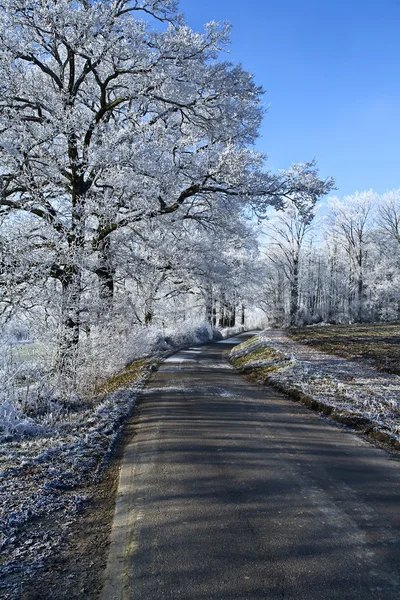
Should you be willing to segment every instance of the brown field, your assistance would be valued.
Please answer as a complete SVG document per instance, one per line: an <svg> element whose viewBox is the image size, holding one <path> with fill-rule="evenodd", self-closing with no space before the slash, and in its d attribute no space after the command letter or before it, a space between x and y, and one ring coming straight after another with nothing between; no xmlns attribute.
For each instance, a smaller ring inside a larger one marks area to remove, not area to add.
<svg viewBox="0 0 400 600"><path fill-rule="evenodd" d="M288 330L288 335L295 340L327 353L335 354L350 359L364 359L379 370L391 373L400 374L400 324L370 324L368 325L344 325L336 326L295 328Z"/></svg>

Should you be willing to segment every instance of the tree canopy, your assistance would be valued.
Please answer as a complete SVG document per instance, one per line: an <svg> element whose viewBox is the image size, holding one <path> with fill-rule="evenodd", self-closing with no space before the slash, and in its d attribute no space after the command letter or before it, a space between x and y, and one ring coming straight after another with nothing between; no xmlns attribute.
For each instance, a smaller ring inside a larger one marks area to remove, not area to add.
<svg viewBox="0 0 400 600"><path fill-rule="evenodd" d="M196 253L197 246L182 242L186 235L185 222L192 222L199 235L220 235L224 229L226 238L245 239L246 222L255 216L262 219L270 206L281 208L286 200L295 200L300 208L314 203L332 187L332 180L320 180L314 162L295 165L290 170L273 173L265 168L265 157L253 148L263 114L262 90L244 68L219 59L229 40L229 26L209 23L202 34L191 30L177 12L177 3L169 0L132 1L22 0L1 0L3 18L0 28L0 216L3 226L1 283L3 306L11 309L10 293L24 301L34 279L45 287L53 279L59 296L59 369L73 373L80 334L88 304L103 303L104 312L111 311L119 266L116 262L120 240L131 237L144 256L151 256L158 229L175 241L177 252L191 252L190 264L202 264L204 253ZM88 298L89 281L96 281L98 291ZM174 261L166 260L165 268L171 269ZM134 264L133 254L124 260ZM21 242L15 249L15 234Z"/></svg>

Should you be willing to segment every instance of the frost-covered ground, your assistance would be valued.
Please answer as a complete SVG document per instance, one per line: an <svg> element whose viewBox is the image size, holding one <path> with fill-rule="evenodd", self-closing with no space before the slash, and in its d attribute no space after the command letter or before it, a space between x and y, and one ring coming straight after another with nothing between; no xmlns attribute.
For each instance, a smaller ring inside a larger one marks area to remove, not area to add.
<svg viewBox="0 0 400 600"><path fill-rule="evenodd" d="M99 477L118 437L122 424L133 408L137 389L142 386L149 370L148 365L131 389L120 390L94 402L91 407L70 413L56 425L41 428L34 436L22 435L3 435L0 444L0 547L1 554L0 571L0 598L17 598L21 581L42 565L44 560L61 541L71 521L88 499L78 491L89 479Z"/></svg>
<svg viewBox="0 0 400 600"><path fill-rule="evenodd" d="M92 482L100 479L126 421L134 406L138 391L142 389L157 360L150 358L138 361L110 379L104 387L103 395L87 401L64 402L62 396L44 397L26 406L20 397L21 389L13 390L4 386L0 399L0 598L10 600L21 598L21 588L40 568L68 534L70 526L88 502L86 491ZM154 350L159 359L185 345L206 343L213 333L207 329L199 331ZM217 338L238 332L226 330L219 333ZM194 354L199 350L191 347L190 354Z"/></svg>
<svg viewBox="0 0 400 600"><path fill-rule="evenodd" d="M284 330L265 330L255 337L253 341L233 349L231 356L241 361L240 367L245 371L252 371L258 373L259 377L290 393L301 393L320 404L319 409L326 407L332 410L333 416L342 417L342 421L351 423L354 416L356 423L364 424L366 430L370 429L385 434L386 441L400 448L400 376L382 373L364 363L326 354L294 341L287 336ZM275 354L263 356L263 350L273 349Z"/></svg>

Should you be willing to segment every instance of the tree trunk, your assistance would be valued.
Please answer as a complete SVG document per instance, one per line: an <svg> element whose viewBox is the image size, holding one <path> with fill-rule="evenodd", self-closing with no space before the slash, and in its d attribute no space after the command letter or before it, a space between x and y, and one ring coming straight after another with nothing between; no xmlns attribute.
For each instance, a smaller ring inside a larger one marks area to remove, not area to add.
<svg viewBox="0 0 400 600"><path fill-rule="evenodd" d="M213 296L211 287L207 289L206 290L205 308L206 316L206 320L212 327L213 323Z"/></svg>
<svg viewBox="0 0 400 600"><path fill-rule="evenodd" d="M215 299L213 299L212 310L212 326L215 327L216 327L217 323L217 304Z"/></svg>
<svg viewBox="0 0 400 600"><path fill-rule="evenodd" d="M274 316L278 325L283 325L285 321L285 296L284 283L282 278L278 273L278 278L276 288L276 308Z"/></svg>
<svg viewBox="0 0 400 600"><path fill-rule="evenodd" d="M294 326L296 323L298 312L299 285L299 261L297 256L293 263L293 275L290 288L290 325Z"/></svg>
<svg viewBox="0 0 400 600"><path fill-rule="evenodd" d="M82 276L85 239L85 221L84 210L85 200L83 190L84 186L82 176L76 174L75 165L71 165L71 170L74 174L72 189L72 217L71 228L67 236L68 246L68 263L61 266L59 279L62 286L61 313L61 329L59 337L59 344L57 362L57 368L59 372L62 384L70 390L76 389L76 381L81 319ZM77 157L75 149L70 146L71 152L70 158Z"/></svg>
<svg viewBox="0 0 400 600"><path fill-rule="evenodd" d="M363 273L361 267L360 269L357 284L357 305L358 310L357 319L358 323L362 323L363 321L363 296L364 290Z"/></svg>
<svg viewBox="0 0 400 600"><path fill-rule="evenodd" d="M225 326L225 305L223 301L220 301L219 318L219 327L224 328Z"/></svg>
<svg viewBox="0 0 400 600"><path fill-rule="evenodd" d="M352 265L350 265L349 275L348 286L348 313L349 317L352 317L354 313L353 308L353 299L354 293L353 286L354 282L353 275Z"/></svg>
<svg viewBox="0 0 400 600"><path fill-rule="evenodd" d="M144 317L144 322L146 326L150 326L152 322L153 318L153 314L151 311L147 310L146 311Z"/></svg>
<svg viewBox="0 0 400 600"><path fill-rule="evenodd" d="M79 344L80 324L81 279L81 273L79 268L75 266L67 268L61 281L62 288L61 311L61 324L59 338L58 357L57 355L56 367L62 380L74 389L76 386L76 374Z"/></svg>
<svg viewBox="0 0 400 600"><path fill-rule="evenodd" d="M110 242L108 237L103 240L99 249L99 262L98 267L96 270L96 275L98 276L99 286L99 299L100 303L98 312L101 315L107 314L111 310L113 301L114 293L115 268L112 261Z"/></svg>
<svg viewBox="0 0 400 600"><path fill-rule="evenodd" d="M233 304L231 306L231 312L230 327L235 327L236 323L236 306L237 305Z"/></svg>
<svg viewBox="0 0 400 600"><path fill-rule="evenodd" d="M331 258L330 263L329 287L328 298L327 314L328 322L330 322L337 317L340 307L339 303L340 301L338 293L338 278L337 263L336 254L337 250L335 245L334 252Z"/></svg>

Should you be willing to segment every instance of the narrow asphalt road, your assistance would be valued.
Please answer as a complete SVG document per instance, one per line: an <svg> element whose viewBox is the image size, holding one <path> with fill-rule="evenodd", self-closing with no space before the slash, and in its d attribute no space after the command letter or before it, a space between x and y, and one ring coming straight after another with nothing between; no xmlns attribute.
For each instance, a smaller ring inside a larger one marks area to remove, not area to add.
<svg viewBox="0 0 400 600"><path fill-rule="evenodd" d="M258 599L333 600L398 600L400 596L400 462L349 431L331 423L273 390L250 384L228 366L224 354L234 343L224 342L186 351L169 358L152 378L141 400L135 428L136 434L127 448L122 468L108 563L102 600L254 600Z"/></svg>

